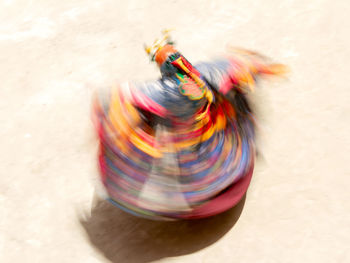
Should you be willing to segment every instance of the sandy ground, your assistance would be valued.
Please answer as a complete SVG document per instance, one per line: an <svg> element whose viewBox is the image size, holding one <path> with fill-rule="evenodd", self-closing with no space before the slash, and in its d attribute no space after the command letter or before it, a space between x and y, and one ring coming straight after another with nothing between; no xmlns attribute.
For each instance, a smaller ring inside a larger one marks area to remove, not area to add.
<svg viewBox="0 0 350 263"><path fill-rule="evenodd" d="M270 262L350 262L350 241L349 96L349 54L350 2L346 0L216 1L102 1L4 0L0 2L0 111L1 124L0 231L0 262ZM143 50L143 43L153 41L164 27L176 28L174 35L179 49L192 62L204 60L224 51L227 44L244 47L259 51L290 66L292 72L287 80L266 81L254 95L260 120L259 142L261 153L248 194L238 207L221 216L195 222L160 223L134 218L95 198L96 178L96 143L90 119L91 95L95 89L110 86L114 81L124 79L150 79L158 77L157 66L150 64Z"/></svg>

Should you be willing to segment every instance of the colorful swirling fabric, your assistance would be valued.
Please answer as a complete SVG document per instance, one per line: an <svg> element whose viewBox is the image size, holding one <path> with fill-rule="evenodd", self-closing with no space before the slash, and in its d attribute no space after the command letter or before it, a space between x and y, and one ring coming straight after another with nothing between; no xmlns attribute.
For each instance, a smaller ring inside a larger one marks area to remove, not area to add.
<svg viewBox="0 0 350 263"><path fill-rule="evenodd" d="M152 219L165 220L203 218L220 213L236 205L246 192L253 172L255 154L254 133L254 117L247 102L245 91L253 89L256 78L262 74L275 74L281 71L281 65L267 65L260 56L249 53L208 63L201 63L194 67L179 52L172 52L160 66L162 77L157 81L145 83L125 83L112 88L108 95L98 96L94 104L95 121L100 141L99 165L102 181L108 193L108 200L115 205L132 214Z"/></svg>

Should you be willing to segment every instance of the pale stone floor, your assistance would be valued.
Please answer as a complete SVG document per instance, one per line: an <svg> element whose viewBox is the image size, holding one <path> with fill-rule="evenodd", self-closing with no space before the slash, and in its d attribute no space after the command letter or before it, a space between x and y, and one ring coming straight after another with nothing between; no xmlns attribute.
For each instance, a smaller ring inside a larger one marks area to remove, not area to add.
<svg viewBox="0 0 350 263"><path fill-rule="evenodd" d="M349 97L350 93L349 54L350 2L346 0L325 0L305 1L301 0L261 1L244 0L226 1L107 1L2 0L0 4L0 72L1 166L0 189L0 262L164 262L350 262L349 244L350 240ZM156 78L159 74L155 66L150 64L143 50L143 42L152 42L162 29L167 27L176 29L173 35L181 52L191 61L205 60L223 52L228 44L256 50L288 65L292 71L286 80L264 81L253 97L258 110L260 155L251 185L244 201L233 210L221 216L201 221L169 223L152 222L132 217L104 202L94 198L97 184L96 159L97 146L90 118L91 95L96 88L109 87L118 80L129 79L139 80Z"/></svg>

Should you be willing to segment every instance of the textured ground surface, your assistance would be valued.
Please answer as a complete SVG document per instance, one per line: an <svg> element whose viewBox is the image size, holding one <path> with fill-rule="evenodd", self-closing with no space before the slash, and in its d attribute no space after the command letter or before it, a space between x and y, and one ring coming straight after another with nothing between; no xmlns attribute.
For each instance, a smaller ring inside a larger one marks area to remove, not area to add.
<svg viewBox="0 0 350 263"><path fill-rule="evenodd" d="M148 262L152 261L173 262L349 262L350 224L349 113L350 84L349 63L349 21L350 2L345 0L283 1L105 1L2 0L0 4L0 143L1 147L0 208L0 262ZM94 199L96 171L95 164L96 143L90 120L90 102L93 89L110 86L117 79L144 79L158 77L156 67L150 64L142 48L143 42L152 42L163 27L173 27L178 30L173 34L179 49L192 62L206 59L225 50L225 45L231 44L256 50L290 66L292 72L289 79L263 83L262 87L254 96L259 110L261 154L248 195L237 208L221 216L196 222L164 223L146 221L131 217L103 202Z"/></svg>

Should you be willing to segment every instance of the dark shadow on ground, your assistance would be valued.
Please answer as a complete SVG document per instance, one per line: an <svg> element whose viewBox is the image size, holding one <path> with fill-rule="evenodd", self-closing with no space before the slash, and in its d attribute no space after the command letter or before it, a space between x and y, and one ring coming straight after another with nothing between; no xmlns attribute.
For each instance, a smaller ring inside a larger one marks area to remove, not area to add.
<svg viewBox="0 0 350 263"><path fill-rule="evenodd" d="M222 237L235 225L241 214L245 201L245 195L240 202L232 209L222 214L210 218L190 221L178 221L168 222L152 221L135 217L124 212L115 207L106 201L102 200L97 201L97 205L92 210L90 218L80 220L80 221L88 236L90 241L106 258L115 263L143 263L161 259L161 258L179 256L192 253L202 249L214 243Z"/></svg>

